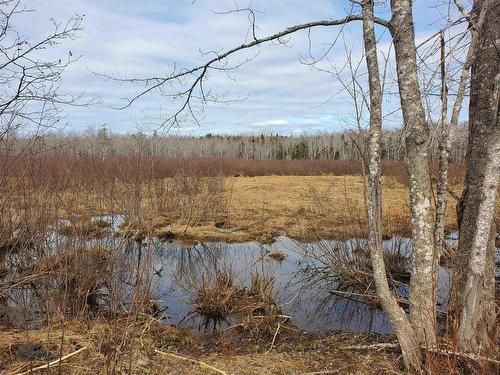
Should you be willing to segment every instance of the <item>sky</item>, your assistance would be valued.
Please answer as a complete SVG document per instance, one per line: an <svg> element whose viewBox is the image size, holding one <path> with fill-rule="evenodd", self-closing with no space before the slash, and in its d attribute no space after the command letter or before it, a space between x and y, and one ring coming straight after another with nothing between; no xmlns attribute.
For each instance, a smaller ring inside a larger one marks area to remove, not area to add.
<svg viewBox="0 0 500 375"><path fill-rule="evenodd" d="M219 0L151 0L134 1L113 0L27 0L27 6L35 11L16 18L15 25L21 33L35 40L49 33L52 27L51 18L61 23L76 14L84 16L83 25L76 38L55 46L50 53L65 58L69 52L81 58L64 71L61 92L99 98L98 103L85 107L65 107L64 130L80 132L104 125L113 132L128 133L139 130L149 132L158 129L159 119L176 111L181 103L172 101L157 92L145 96L126 109L117 110L141 90L140 86L107 79L101 75L132 78L169 75L174 67L187 68L199 65L206 61L212 51L221 52L250 40L248 15L244 12L219 14L238 7L249 7L249 1ZM211 72L204 86L223 98L220 103L209 103L198 118L199 124L187 119L179 128L169 129L170 133L189 135L218 134L275 134L292 135L344 130L354 127L355 110L350 97L337 77L323 70L340 69L346 64L346 48L352 51L353 60L356 64L362 57L361 23L355 22L342 29L336 27L320 28L295 34L283 46L273 42L233 56L227 62L229 67L250 59L246 64L228 72ZM257 37L263 37L293 25L317 20L341 18L350 12L349 2L341 0L252 0L251 7L257 10ZM414 7L417 41L424 40L439 28L442 15L433 0L416 0ZM390 67L384 106L384 128L401 126L401 118L398 108L397 89L391 81L395 74ZM380 52L390 52L390 39L387 31L377 26ZM306 63L311 60L309 50L316 59L328 52L327 57L314 66ZM380 17L391 18L387 5L382 5L377 11ZM344 82L350 78L346 69L340 74ZM360 64L359 72L364 72L364 64ZM362 86L366 77L360 76Z"/></svg>

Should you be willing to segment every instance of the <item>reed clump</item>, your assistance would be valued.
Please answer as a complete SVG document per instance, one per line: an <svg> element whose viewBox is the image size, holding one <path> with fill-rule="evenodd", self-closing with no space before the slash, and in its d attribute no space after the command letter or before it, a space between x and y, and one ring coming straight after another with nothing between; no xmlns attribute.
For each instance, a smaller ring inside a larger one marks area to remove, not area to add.
<svg viewBox="0 0 500 375"><path fill-rule="evenodd" d="M240 300L244 294L244 289L237 285L235 282L234 274L226 270L216 270L213 279L209 280L207 277L203 277L200 285L195 291L196 298L193 303L195 314L203 318L205 329L212 323L214 331L217 326L228 319L228 317L234 314L238 311L238 305Z"/></svg>
<svg viewBox="0 0 500 375"><path fill-rule="evenodd" d="M277 261L281 262L285 260L287 256L286 256L285 252L279 250L275 250L270 252L266 255L270 258Z"/></svg>
<svg viewBox="0 0 500 375"><path fill-rule="evenodd" d="M332 246L324 244L316 254L305 252L307 262L300 272L301 279L306 285L320 287L334 295L371 304L380 307L380 301L376 294L372 265L369 252L368 245L363 239L349 242L340 242ZM395 240L385 246L383 254L389 285L398 297L399 302L403 305L407 305L404 292L407 288L410 278L410 258L407 251L405 242Z"/></svg>
<svg viewBox="0 0 500 375"><path fill-rule="evenodd" d="M372 265L368 249L365 247L357 247L352 251L348 251L344 248L338 248L334 250L334 255L330 259L332 270L335 274L335 278L337 282L337 289L341 291L348 291L360 293L371 293L375 294L375 287L373 277ZM386 266L387 277L394 283L408 283L410 275L409 270L409 259L401 253L385 250L383 255Z"/></svg>
<svg viewBox="0 0 500 375"><path fill-rule="evenodd" d="M275 319L281 315L281 309L276 302L273 290L275 281L274 276L266 276L256 273L251 275L249 287L239 284L234 274L229 270L217 270L214 277L210 280L203 276L201 284L195 291L195 298L192 304L194 308L192 314L201 318L205 329L211 325L214 330L224 322L229 323L238 323L232 327L242 329L248 332L264 331L264 325L276 324Z"/></svg>

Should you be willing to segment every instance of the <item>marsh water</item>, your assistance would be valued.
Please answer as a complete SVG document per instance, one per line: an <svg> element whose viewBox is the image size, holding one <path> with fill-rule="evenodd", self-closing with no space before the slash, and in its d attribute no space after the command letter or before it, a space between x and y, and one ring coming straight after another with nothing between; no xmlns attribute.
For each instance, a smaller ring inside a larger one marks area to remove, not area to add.
<svg viewBox="0 0 500 375"><path fill-rule="evenodd" d="M360 299L344 294L331 293L335 286L327 280L323 282L310 274L321 272L325 254L340 248L345 249L350 253L361 246L366 246L366 240L354 239L346 241L323 240L305 244L284 236L277 237L272 244L261 244L257 242L237 243L211 242L188 245L177 242L162 242L155 238L147 238L141 243L119 240L111 236L97 240L103 247L116 245L116 241L121 241L126 255L133 258L149 259L152 274L153 296L159 303L159 307L166 321L170 324L186 326L194 330L203 330L203 323L191 314L196 296L194 292L204 277L209 278L218 270L229 270L235 277L239 285L249 288L251 277L256 274L274 277L273 295L284 314L292 317L292 323L301 329L312 331L358 331L382 334L393 333L384 314L379 308ZM444 308L451 280L451 271L441 266L438 293L438 305ZM395 237L384 242L385 248L394 249L409 257L411 253L411 240L403 237ZM278 252L284 255L284 260L276 260L268 255ZM407 286L403 285L397 291L403 296L408 294ZM120 218L113 218L113 224L116 228L120 223ZM225 324L231 325L236 318L230 319ZM457 240L452 237L449 241L452 245Z"/></svg>
<svg viewBox="0 0 500 375"><path fill-rule="evenodd" d="M291 317L291 323L301 329L311 331L357 331L389 335L392 331L383 312L373 304L349 294L335 293L335 283L327 277L316 277L329 265L324 255L342 249L348 253L366 245L366 240L354 239L346 241L323 240L307 244L298 242L285 236L277 237L272 244L261 244L257 242L237 243L212 242L189 245L176 242L163 242L155 238L147 238L141 242L116 237L112 235L86 242L88 246L99 244L105 249L118 248L131 263L148 267L152 285L152 297L161 316L169 324L183 326L202 333L205 328L200 318L193 314L193 304L196 298L195 291L204 278L209 279L218 270L229 270L238 284L249 289L252 275L272 276L274 280L272 295L283 314ZM441 266L438 293L438 308L444 308L451 280L451 270ZM411 256L411 239L396 237L384 242L385 247L398 252L407 257ZM53 250L63 246L66 239L62 236L54 234L52 241ZM119 217L101 217L98 219L111 220L115 231L123 220ZM398 293L403 297L408 294L408 286L402 283L398 288ZM219 328L233 324L237 321L237 317L229 317ZM277 260L269 255L275 253L282 254L284 259ZM449 241L452 246L457 240L452 237ZM132 266L130 270L131 280L135 271Z"/></svg>
<svg viewBox="0 0 500 375"><path fill-rule="evenodd" d="M333 284L318 282L315 278L312 282L309 272L317 272L317 259L308 255L320 252L324 249L338 245L335 241L324 241L308 244L302 244L284 236L276 238L274 243L265 245L254 242L238 244L214 243L201 243L191 246L174 243L163 244L156 242L149 251L153 251L154 289L166 310L167 321L172 324L182 323L194 328L201 326L197 319L185 319L192 310L192 303L196 298L192 291L201 281L202 275L209 275L219 269L229 269L236 277L241 285L249 287L252 274L272 275L275 280L273 293L284 314L292 317L292 323L302 329L312 331L331 331L335 330L350 331L359 331L383 334L392 333L384 314L376 307L361 300L332 293ZM442 267L440 274L441 279L438 294L439 303L444 305L450 283L450 272ZM285 254L285 259L281 261L267 256L277 251ZM346 243L353 250L357 244L358 240L351 240ZM401 241L410 247L407 239L395 239L391 241ZM408 291L402 290L402 294Z"/></svg>

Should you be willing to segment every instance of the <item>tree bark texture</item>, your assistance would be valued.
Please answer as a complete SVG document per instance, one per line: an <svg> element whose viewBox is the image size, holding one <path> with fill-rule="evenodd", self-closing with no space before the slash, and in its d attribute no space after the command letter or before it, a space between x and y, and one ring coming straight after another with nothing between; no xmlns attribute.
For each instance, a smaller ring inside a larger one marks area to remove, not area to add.
<svg viewBox="0 0 500 375"><path fill-rule="evenodd" d="M405 368L419 369L421 362L421 351L413 329L404 311L399 305L389 287L383 255L381 213L381 187L380 183L381 173L381 163L382 145L381 141L382 127L382 96L377 55L376 40L374 28L374 7L373 0L366 0L362 2L363 20L363 33L365 54L368 69L370 100L370 113L368 177L367 202L367 220L371 260L377 293L381 301L382 307L394 329L401 347Z"/></svg>
<svg viewBox="0 0 500 375"><path fill-rule="evenodd" d="M479 0L474 3L472 18L477 19L484 13L484 21L480 25L477 48L471 71L471 92L469 112L469 136L465 188L462 198L463 211L461 216L459 246L454 267L454 277L452 295L452 306L455 319L458 324L458 330L456 334L458 345L465 350L474 351L493 348L496 325L494 241L496 233L495 213L500 169L500 128L498 124L500 87L500 60L499 56L500 26L500 6L489 0Z"/></svg>
<svg viewBox="0 0 500 375"><path fill-rule="evenodd" d="M437 257L435 257L434 234L434 221L431 203L431 184L428 155L429 137L429 127L426 121L419 88L417 73L416 52L411 0L391 0L392 17L391 22L391 30L395 51L399 92L404 122L405 138L407 152L413 246L413 266L410 284L410 319L416 332L417 339L423 344L434 345L436 341L435 324L435 303L436 289L433 282L434 275L437 271Z"/></svg>

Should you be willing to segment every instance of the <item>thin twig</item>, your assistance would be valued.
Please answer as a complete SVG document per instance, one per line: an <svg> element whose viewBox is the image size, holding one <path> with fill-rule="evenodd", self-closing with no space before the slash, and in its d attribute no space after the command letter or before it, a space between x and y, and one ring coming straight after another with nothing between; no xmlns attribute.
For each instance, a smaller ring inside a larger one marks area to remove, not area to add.
<svg viewBox="0 0 500 375"><path fill-rule="evenodd" d="M83 351L87 349L87 345L75 351L64 356L49 363L36 367L24 372L15 374L16 375L22 375L29 374L35 371L44 370L42 369L47 369L51 366L58 364L65 360L70 358Z"/></svg>
<svg viewBox="0 0 500 375"><path fill-rule="evenodd" d="M157 349L155 349L155 352L162 355L167 356L168 356L181 360L188 361L194 363L211 370L224 375L228 375L227 373L215 367L210 365L205 362L196 360L188 357L180 356L180 355L167 352L164 352Z"/></svg>
<svg viewBox="0 0 500 375"><path fill-rule="evenodd" d="M449 356L453 355L461 357L466 358L479 362L484 361L498 365L500 365L500 360L495 359L476 354L446 349L432 348L427 347L422 345L421 348L430 352L441 354ZM378 349L393 348L391 349L399 348L399 343L380 343L379 344L347 346L342 348L346 350L365 350Z"/></svg>
<svg viewBox="0 0 500 375"><path fill-rule="evenodd" d="M274 346L275 341L279 331L281 325L279 322L277 325L277 328L275 332L272 340L271 345L267 352L269 353L273 348Z"/></svg>

